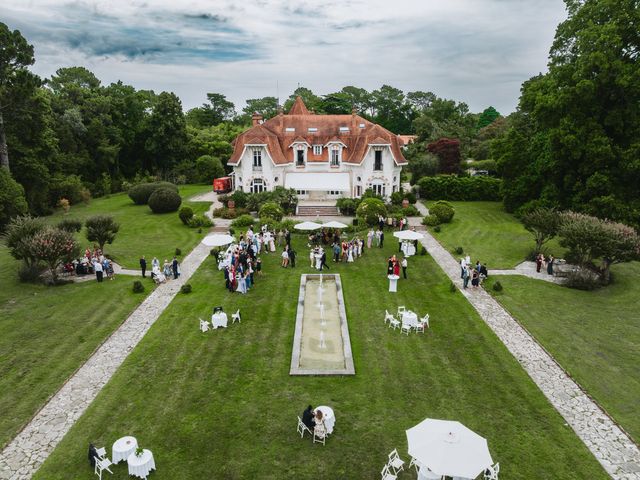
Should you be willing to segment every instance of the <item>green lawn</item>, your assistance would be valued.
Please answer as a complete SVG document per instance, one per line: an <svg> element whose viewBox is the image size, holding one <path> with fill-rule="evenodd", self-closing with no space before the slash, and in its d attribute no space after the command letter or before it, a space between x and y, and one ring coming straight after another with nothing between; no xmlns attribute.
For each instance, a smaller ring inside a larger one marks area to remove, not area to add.
<svg viewBox="0 0 640 480"><path fill-rule="evenodd" d="M331 268L341 273L356 371L355 377L289 377L289 370L300 274L309 271L303 238L295 237L300 263L295 270L278 268L279 255L263 256L265 274L247 296L228 293L211 259L206 261L192 279L193 293L178 296L33 478L48 480L91 477L92 473L85 457L89 441L109 447L120 436L133 434L143 447L153 450L158 470L151 479L285 479L377 479L389 453L395 446L408 462L405 430L427 417L457 419L487 437L494 460L501 463L501 477L512 479L552 478L563 479L606 479L606 473L460 293L451 294L447 278L429 257L410 258L409 281L400 281L398 294L388 293L385 256L391 254L395 245L370 251L355 263ZM325 447L300 439L295 432L296 418L309 403L331 405L336 413L336 428ZM405 337L383 325L383 312L400 304L432 316L432 330L424 334ZM243 323L203 334L198 331L198 317L208 316L215 305L223 305L227 313L241 307ZM128 478L126 464L115 466L113 480ZM415 478L415 472L401 475L403 479Z"/></svg>
<svg viewBox="0 0 640 480"><path fill-rule="evenodd" d="M105 246L105 252L123 266L129 268L139 268L139 257L145 255L149 264L154 255L162 261L173 257L176 248L180 248L183 255L187 254L204 235L204 233L198 233L198 229L188 228L181 223L176 212L164 214L155 214L145 205L135 205L125 193L118 193L110 196L94 199L87 205L83 204L73 205L66 216L60 210L48 218L52 222L57 222L63 218L79 219L83 221L91 215L102 214L112 215L120 224L120 229L113 244ZM190 202L185 200L196 194L211 190L210 185L180 185L180 193L183 198L183 204L191 207L197 215L207 211L210 205L206 202ZM86 240L84 228L78 236L83 249L93 245Z"/></svg>
<svg viewBox="0 0 640 480"><path fill-rule="evenodd" d="M440 243L457 258L461 256L455 253L456 247L462 247L465 255L469 254L473 263L480 259L482 263L486 262L489 269L505 269L512 268L522 262L535 245L532 234L526 231L520 222L512 215L504 211L502 203L498 202L449 202L455 207L455 215L451 223L441 225L441 232L434 232L432 227L428 229ZM556 241L550 241L548 248L558 257L561 250ZM434 202L426 202L428 208Z"/></svg>
<svg viewBox="0 0 640 480"><path fill-rule="evenodd" d="M11 258L5 245L0 248L0 329L0 446L9 441L17 432L62 385L65 381L126 318L131 311L145 298L145 294L137 295L131 293L131 277L121 277L99 284L95 281L53 287L18 283L17 277L18 262Z"/></svg>
<svg viewBox="0 0 640 480"><path fill-rule="evenodd" d="M640 314L638 310L640 262L613 266L614 283L606 288L591 292L568 289L544 282L517 276L499 277L504 289L501 293L491 292L538 340L558 361L625 429L636 441L640 440L640 418L638 406L640 395Z"/></svg>

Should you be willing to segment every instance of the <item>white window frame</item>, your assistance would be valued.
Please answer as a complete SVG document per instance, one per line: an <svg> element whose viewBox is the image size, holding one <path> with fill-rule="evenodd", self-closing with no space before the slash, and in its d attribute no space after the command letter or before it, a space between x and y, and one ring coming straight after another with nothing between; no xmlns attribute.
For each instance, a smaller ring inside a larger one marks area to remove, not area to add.
<svg viewBox="0 0 640 480"><path fill-rule="evenodd" d="M304 144L296 144L294 149L295 155L294 161L295 165L295 166L300 167L306 166L307 160L307 156L306 152L307 148ZM303 153L303 162L301 163L298 162L299 154L300 151L304 152Z"/></svg>
<svg viewBox="0 0 640 480"><path fill-rule="evenodd" d="M254 148L253 151L253 168L256 169L261 169L262 167L262 149L260 148Z"/></svg>
<svg viewBox="0 0 640 480"><path fill-rule="evenodd" d="M332 167L336 167L340 166L341 160L341 147L338 145L332 145L330 151L330 166Z"/></svg>
<svg viewBox="0 0 640 480"><path fill-rule="evenodd" d="M262 178L255 178L251 180L250 191L252 193L257 193L262 192L267 190L266 184Z"/></svg>
<svg viewBox="0 0 640 480"><path fill-rule="evenodd" d="M313 154L317 156L322 155L322 145L313 145Z"/></svg>

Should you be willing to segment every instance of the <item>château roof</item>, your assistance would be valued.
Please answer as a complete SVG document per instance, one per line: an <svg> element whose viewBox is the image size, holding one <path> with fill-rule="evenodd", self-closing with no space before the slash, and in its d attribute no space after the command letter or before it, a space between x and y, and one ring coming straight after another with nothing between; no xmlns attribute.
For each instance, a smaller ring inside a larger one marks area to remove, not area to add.
<svg viewBox="0 0 640 480"><path fill-rule="evenodd" d="M399 137L388 130L356 114L319 115L309 112L301 97L297 97L288 114L279 114L272 118L252 127L238 136L233 142L234 150L229 160L229 165L237 165L246 145L257 144L266 145L269 154L277 166L293 162L293 152L289 147L295 142L305 142L311 145L326 145L330 142L340 141L346 146L341 154L343 163L360 164L371 145L389 145L397 165L406 165L407 161L403 156L401 148L403 144ZM326 162L328 158L309 155L308 162Z"/></svg>

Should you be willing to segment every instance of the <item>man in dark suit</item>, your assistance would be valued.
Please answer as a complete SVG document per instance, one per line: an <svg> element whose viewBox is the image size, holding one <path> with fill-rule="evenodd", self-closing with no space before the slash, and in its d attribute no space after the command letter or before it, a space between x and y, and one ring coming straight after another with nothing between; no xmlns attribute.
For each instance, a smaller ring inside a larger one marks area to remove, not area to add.
<svg viewBox="0 0 640 480"><path fill-rule="evenodd" d="M285 239L286 245L290 246L291 242L291 233L287 230L289 229L285 229Z"/></svg>
<svg viewBox="0 0 640 480"><path fill-rule="evenodd" d="M179 275L178 270L178 262L176 257L174 255L172 263L172 268L174 279L177 279Z"/></svg>
<svg viewBox="0 0 640 480"><path fill-rule="evenodd" d="M142 256L139 261L142 273L142 277L145 278L146 268L147 266L146 261L144 256Z"/></svg>
<svg viewBox="0 0 640 480"><path fill-rule="evenodd" d="M316 424L315 423L314 418L315 416L313 412L313 408L310 404L305 411L304 409L304 411L302 417L302 421L312 432Z"/></svg>
<svg viewBox="0 0 640 480"><path fill-rule="evenodd" d="M324 266L325 267L328 269L329 269L329 267L326 263L326 254L323 249L322 257L321 255L321 261L320 270L322 270Z"/></svg>
<svg viewBox="0 0 640 480"><path fill-rule="evenodd" d="M290 246L288 250L289 256L289 264L291 268L294 268L295 266L296 253Z"/></svg>
<svg viewBox="0 0 640 480"><path fill-rule="evenodd" d="M384 238L384 232L381 228L380 233L380 243L379 247L382 248L383 248Z"/></svg>

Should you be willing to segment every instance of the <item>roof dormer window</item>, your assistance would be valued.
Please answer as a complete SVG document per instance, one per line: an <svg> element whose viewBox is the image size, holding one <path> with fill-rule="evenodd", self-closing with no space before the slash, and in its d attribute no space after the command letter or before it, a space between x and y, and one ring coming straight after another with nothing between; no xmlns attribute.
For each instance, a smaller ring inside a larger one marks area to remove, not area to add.
<svg viewBox="0 0 640 480"><path fill-rule="evenodd" d="M322 145L313 145L313 154L317 156L323 155L322 154Z"/></svg>
<svg viewBox="0 0 640 480"><path fill-rule="evenodd" d="M339 126L339 131L342 132L349 132L349 127L341 126L340 128Z"/></svg>
<svg viewBox="0 0 640 480"><path fill-rule="evenodd" d="M360 123L359 126L360 129L365 128L365 124L364 123Z"/></svg>
<svg viewBox="0 0 640 480"><path fill-rule="evenodd" d="M293 127L286 127L285 130L285 132L295 132L295 128Z"/></svg>
<svg viewBox="0 0 640 480"><path fill-rule="evenodd" d="M319 130L315 127L308 127L308 132L316 132Z"/></svg>

